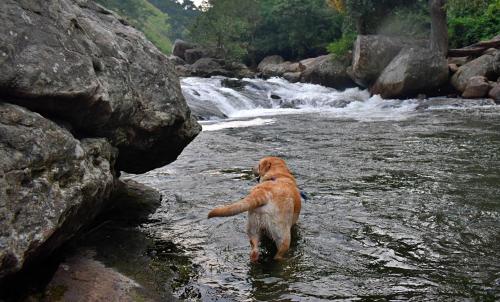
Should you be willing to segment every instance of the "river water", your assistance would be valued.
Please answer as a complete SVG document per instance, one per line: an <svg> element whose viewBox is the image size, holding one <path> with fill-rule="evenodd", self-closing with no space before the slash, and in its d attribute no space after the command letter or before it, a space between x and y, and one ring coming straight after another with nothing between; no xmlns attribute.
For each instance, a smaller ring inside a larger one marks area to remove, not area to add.
<svg viewBox="0 0 500 302"><path fill-rule="evenodd" d="M356 89L340 92L316 85L292 84L280 79L262 80L246 80L236 89L221 86L222 78L203 79L187 78L182 80L183 91L197 116L203 119L203 131L185 150L174 163L146 174L129 177L158 189L165 196L162 206L141 229L156 241L156 249L147 256L169 266L168 284L180 300L225 301L316 301L347 300L362 301L411 300L500 300L500 108L487 101L470 101L445 99L396 101L370 97L367 92ZM309 199L304 202L298 225L294 230L292 248L283 262L272 261L274 251L271 243L262 247L263 258L257 265L249 262L250 246L245 232L246 214L226 218L206 219L208 211L218 205L241 199L256 183L251 174L251 168L262 156L279 156L285 159ZM153 280L157 288L165 287L168 281L156 276Z"/></svg>

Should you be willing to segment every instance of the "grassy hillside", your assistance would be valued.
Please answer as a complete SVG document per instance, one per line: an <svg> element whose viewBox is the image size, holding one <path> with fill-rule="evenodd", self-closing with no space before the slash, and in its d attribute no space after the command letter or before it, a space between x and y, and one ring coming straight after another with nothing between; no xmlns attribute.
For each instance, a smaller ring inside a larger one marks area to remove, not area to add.
<svg viewBox="0 0 500 302"><path fill-rule="evenodd" d="M164 13L146 0L96 0L96 2L119 14L138 29L142 31L150 41L156 45L160 50L167 54L171 54L172 44L169 38L170 28L168 15Z"/></svg>

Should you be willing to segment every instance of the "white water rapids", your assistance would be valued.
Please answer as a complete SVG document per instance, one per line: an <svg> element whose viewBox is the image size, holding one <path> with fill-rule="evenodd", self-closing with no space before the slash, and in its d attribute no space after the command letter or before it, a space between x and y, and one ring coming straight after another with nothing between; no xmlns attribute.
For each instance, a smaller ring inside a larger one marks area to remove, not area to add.
<svg viewBox="0 0 500 302"><path fill-rule="evenodd" d="M182 90L195 116L202 120L204 132L229 128L256 126L275 123L272 116L288 114L316 113L328 118L348 119L366 122L391 120L398 121L403 120L427 110L454 109L466 109L481 106L494 106L493 100L467 100L443 98L438 98L422 100L413 99L403 100L391 100L383 99L377 95L371 97L369 91L353 88L341 91L319 85L303 83L291 83L281 78L272 78L268 80L258 79L247 79L238 80L221 77L203 78L190 77L181 80ZM236 84L236 88L225 87L224 81Z"/></svg>

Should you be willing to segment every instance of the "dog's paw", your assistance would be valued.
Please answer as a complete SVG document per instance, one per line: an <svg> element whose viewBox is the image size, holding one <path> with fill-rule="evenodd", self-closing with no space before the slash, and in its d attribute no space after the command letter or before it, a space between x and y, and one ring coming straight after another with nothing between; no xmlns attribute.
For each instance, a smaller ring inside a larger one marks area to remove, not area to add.
<svg viewBox="0 0 500 302"><path fill-rule="evenodd" d="M259 258L259 252L257 251L252 251L250 254L250 258L251 262L255 263L258 262Z"/></svg>

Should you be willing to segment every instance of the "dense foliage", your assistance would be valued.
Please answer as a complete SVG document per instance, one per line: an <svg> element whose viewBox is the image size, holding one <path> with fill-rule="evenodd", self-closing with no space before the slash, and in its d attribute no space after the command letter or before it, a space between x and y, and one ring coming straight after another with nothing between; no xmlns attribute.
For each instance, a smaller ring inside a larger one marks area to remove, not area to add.
<svg viewBox="0 0 500 302"><path fill-rule="evenodd" d="M224 56L234 58L245 58L250 61L257 61L264 56L270 54L280 54L286 58L295 58L315 55L321 53L329 42L340 37L342 33L342 16L329 9L324 0L311 0L307 1L297 0L211 0L205 2L204 11L197 19L191 29L191 36L194 41L209 46L217 48Z"/></svg>
<svg viewBox="0 0 500 302"><path fill-rule="evenodd" d="M95 0L105 6L116 11L145 33L147 37L163 51L169 53L172 40L179 38L193 41L216 50L221 57L245 61L253 66L266 55L278 54L288 59L294 59L315 56L328 51L342 57L352 48L352 44L357 34L379 34L404 36L409 38L428 39L430 31L429 0L234 0L205 0L201 8L196 7L192 0ZM500 34L500 0L448 0L446 7L448 18L450 47L462 47Z"/></svg>
<svg viewBox="0 0 500 302"><path fill-rule="evenodd" d="M328 0L329 4L337 11L346 15L346 28L357 33L372 34L401 35L416 38L427 38L430 30L430 22L428 8L428 0ZM462 47L500 34L500 0L448 0L446 6L448 17L450 47Z"/></svg>
<svg viewBox="0 0 500 302"><path fill-rule="evenodd" d="M142 31L150 41L156 45L161 50L166 53L170 53L172 46L169 36L170 32L170 26L168 16L146 0L97 0L95 1L110 9L118 13L134 26Z"/></svg>
<svg viewBox="0 0 500 302"><path fill-rule="evenodd" d="M448 7L448 21L451 47L462 47L472 44L481 40L485 40L500 34L500 0L449 0Z"/></svg>
<svg viewBox="0 0 500 302"><path fill-rule="evenodd" d="M155 6L160 10L165 13L169 16L170 29L169 38L173 41L176 39L183 39L187 37L188 33L188 29L200 12L192 0L185 0L181 1L171 0L149 0L149 2Z"/></svg>

